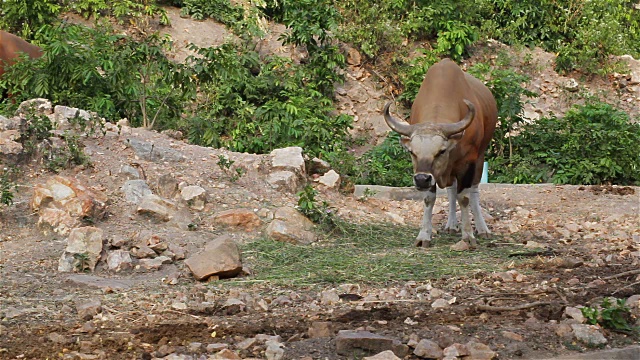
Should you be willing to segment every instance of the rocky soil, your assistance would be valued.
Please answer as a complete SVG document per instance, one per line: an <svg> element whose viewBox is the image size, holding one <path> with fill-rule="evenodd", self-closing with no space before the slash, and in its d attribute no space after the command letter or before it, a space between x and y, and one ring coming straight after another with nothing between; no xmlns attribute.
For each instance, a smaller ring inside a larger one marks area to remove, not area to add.
<svg viewBox="0 0 640 360"><path fill-rule="evenodd" d="M352 284L289 286L254 280L250 263L239 252L237 244L250 246L266 236L304 246L317 240L312 224L292 210L297 203L296 191L308 181L320 192L319 198L330 203L341 218L358 223L378 222L418 226L422 213L419 201L388 196L384 191L366 199L338 192L336 179L320 166L316 177L307 176L313 162L303 160L303 149L282 149L267 155L243 154L188 145L174 132L161 133L129 127L126 121L96 127L96 133L78 133L91 165L77 166L55 175L44 170L42 161L24 161L15 142L23 116L0 119L2 161L22 161L14 205L0 209L0 359L226 359L245 358L278 359L349 359L377 355L375 359L538 359L596 349L621 347L638 342L638 335L587 324L580 307L597 307L605 296L622 299L632 310L630 322L640 327L640 188L611 186L483 185L481 199L491 231L506 243L521 247L520 260L491 272L470 270L466 276L405 282L394 280L378 285ZM342 111L358 116L358 131L369 128L383 133L378 111L385 100L385 91L357 61L350 68L347 82L338 92ZM565 111L572 98L563 81L544 64L530 86L544 95L530 112ZM618 83L631 74L587 84L589 89L618 99L636 114L639 95ZM76 110L37 100L35 106L59 124L57 135L45 146L64 147L64 129L73 129L66 121ZM175 20L172 36L203 34L203 24ZM433 220L438 229L446 217L447 199L439 195ZM436 239L436 247L450 247L453 243ZM499 242L480 242L480 246L504 246Z"/></svg>

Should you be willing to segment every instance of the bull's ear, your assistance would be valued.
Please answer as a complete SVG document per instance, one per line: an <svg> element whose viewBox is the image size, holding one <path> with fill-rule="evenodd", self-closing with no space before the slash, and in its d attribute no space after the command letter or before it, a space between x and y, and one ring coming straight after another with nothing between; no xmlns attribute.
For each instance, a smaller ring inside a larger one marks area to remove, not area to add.
<svg viewBox="0 0 640 360"><path fill-rule="evenodd" d="M404 149L409 150L408 145L410 141L410 138L405 136L401 136L400 139L400 143Z"/></svg>
<svg viewBox="0 0 640 360"><path fill-rule="evenodd" d="M458 133L450 135L448 138L450 140L454 140L458 141L459 140L463 137L464 133L464 131Z"/></svg>

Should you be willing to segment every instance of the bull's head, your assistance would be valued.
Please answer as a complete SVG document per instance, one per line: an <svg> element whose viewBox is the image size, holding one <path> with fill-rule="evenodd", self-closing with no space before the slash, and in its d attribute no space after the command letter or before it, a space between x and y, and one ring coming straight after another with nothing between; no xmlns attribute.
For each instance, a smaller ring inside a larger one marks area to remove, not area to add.
<svg viewBox="0 0 640 360"><path fill-rule="evenodd" d="M462 133L471 123L475 115L475 107L470 101L463 99L469 110L464 118L457 122L440 124L432 123L420 123L411 125L390 115L389 110L391 102L387 103L384 108L384 118L390 128L401 135L401 144L411 153L414 171L414 184L418 190L428 190L437 184L442 187L449 186L447 177L450 172L449 165L450 152L457 144L461 137Z"/></svg>

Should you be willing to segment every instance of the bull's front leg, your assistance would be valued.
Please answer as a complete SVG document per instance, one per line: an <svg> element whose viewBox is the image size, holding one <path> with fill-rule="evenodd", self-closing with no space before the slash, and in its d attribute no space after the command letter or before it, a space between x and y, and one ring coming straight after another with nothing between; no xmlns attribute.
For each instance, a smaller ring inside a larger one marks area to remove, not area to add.
<svg viewBox="0 0 640 360"><path fill-rule="evenodd" d="M471 223L469 207L470 201L469 192L469 188L463 190L457 194L457 199L461 209L462 240L469 242L471 247L474 248L477 246L476 240L473 234L473 231Z"/></svg>
<svg viewBox="0 0 640 360"><path fill-rule="evenodd" d="M449 205L448 219L445 228L445 232L454 233L458 231L459 227L457 222L456 211L457 187L457 181L454 182L452 186L447 187L447 190Z"/></svg>
<svg viewBox="0 0 640 360"><path fill-rule="evenodd" d="M424 212L420 231L416 239L416 246L429 247L431 246L432 232L433 228L432 223L432 213L436 198L436 190L434 185L433 189L425 192L424 205Z"/></svg>
<svg viewBox="0 0 640 360"><path fill-rule="evenodd" d="M479 191L477 183L476 185L472 186L470 190L470 201L471 211L475 220L476 229L479 237L484 238L488 238L491 233L486 224L483 217L482 210L479 200Z"/></svg>

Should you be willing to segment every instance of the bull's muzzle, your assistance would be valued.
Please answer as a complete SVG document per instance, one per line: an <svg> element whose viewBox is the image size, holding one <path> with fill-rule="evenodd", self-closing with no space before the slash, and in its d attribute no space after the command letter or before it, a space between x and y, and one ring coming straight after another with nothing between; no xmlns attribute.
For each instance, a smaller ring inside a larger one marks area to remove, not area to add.
<svg viewBox="0 0 640 360"><path fill-rule="evenodd" d="M433 185L433 179L432 175L424 173L418 173L414 175L414 183L417 189L422 191L430 189Z"/></svg>

